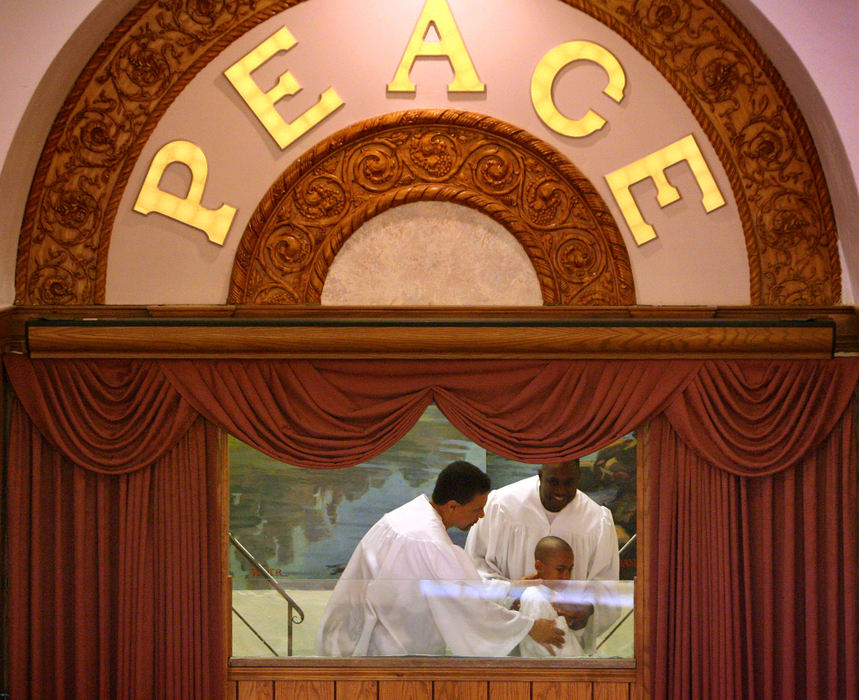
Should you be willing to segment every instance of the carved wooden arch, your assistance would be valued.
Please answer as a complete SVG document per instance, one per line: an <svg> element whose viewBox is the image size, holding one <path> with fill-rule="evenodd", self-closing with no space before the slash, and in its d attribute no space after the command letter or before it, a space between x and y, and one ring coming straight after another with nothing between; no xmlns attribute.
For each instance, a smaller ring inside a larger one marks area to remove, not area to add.
<svg viewBox="0 0 859 700"><path fill-rule="evenodd" d="M629 259L619 229L593 185L564 156L531 135L491 117L451 110L418 110L382 115L339 131L296 160L270 188L251 218L236 253L227 303L256 304L319 303L330 264L350 235L369 219L390 208L411 202L431 200L457 203L478 210L503 225L523 247L535 269L545 305L627 305L636 303Z"/></svg>
<svg viewBox="0 0 859 700"><path fill-rule="evenodd" d="M841 284L835 220L820 163L806 125L787 87L753 38L719 0L561 0L607 25L650 61L686 102L712 143L729 178L744 230L750 270L750 292L752 304L783 305L828 305L840 302ZM111 232L118 206L132 169L149 135L177 95L204 66L246 31L302 0L176 0L141 0L94 54L71 91L53 125L34 176L19 239L16 279L16 304L103 304Z"/></svg>

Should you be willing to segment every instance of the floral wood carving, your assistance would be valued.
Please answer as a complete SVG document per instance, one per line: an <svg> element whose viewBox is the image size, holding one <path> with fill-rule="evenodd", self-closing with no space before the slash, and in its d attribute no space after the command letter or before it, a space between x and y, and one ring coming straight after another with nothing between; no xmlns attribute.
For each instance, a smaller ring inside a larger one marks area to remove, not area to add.
<svg viewBox="0 0 859 700"><path fill-rule="evenodd" d="M257 208L246 229L235 257L228 302L247 304L319 303L330 264L349 236L366 221L389 208L416 201L444 201L469 206L498 221L520 242L535 268L545 304L606 305L635 304L635 298L628 255L616 224L593 186L565 157L531 135L490 117L450 110L428 110L397 113L371 119L338 132L297 160L270 189Z"/></svg>
<svg viewBox="0 0 859 700"><path fill-rule="evenodd" d="M734 16L721 3L713 0L607 0L594 16L620 34L632 37L634 46L670 81L704 128L728 174L744 228L750 268L752 302L773 305L809 305L841 301L840 263L835 222L826 182L807 126L782 79L759 47Z"/></svg>
<svg viewBox="0 0 859 700"><path fill-rule="evenodd" d="M607 25L649 59L690 107L716 150L729 177L743 226L750 268L750 294L753 305L825 305L840 302L841 282L834 216L819 160L806 125L785 85L752 37L718 0L562 0ZM103 304L110 237L119 201L144 143L179 92L214 57L252 27L302 0L142 0L94 54L70 93L49 134L32 184L19 240L16 280L16 304Z"/></svg>

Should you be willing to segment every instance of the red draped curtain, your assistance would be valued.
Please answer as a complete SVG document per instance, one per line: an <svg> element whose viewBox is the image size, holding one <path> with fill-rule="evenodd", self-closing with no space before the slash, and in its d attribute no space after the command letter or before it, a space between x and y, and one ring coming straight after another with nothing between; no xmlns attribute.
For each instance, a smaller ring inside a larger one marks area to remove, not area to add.
<svg viewBox="0 0 859 700"><path fill-rule="evenodd" d="M587 453L632 430L665 408L671 398L693 377L698 364L680 361L622 362L562 361L264 361L251 363L224 360L211 362L171 361L160 365L178 391L201 413L243 441L273 457L297 466L324 468L351 466L368 460L394 445L407 433L430 403L435 402L453 425L482 446L499 455L531 463L554 461Z"/></svg>
<svg viewBox="0 0 859 700"><path fill-rule="evenodd" d="M650 426L650 460L655 481L647 526L653 576L649 586L654 602L649 639L653 645L654 698L856 698L856 465L853 396L857 378L857 363L847 362L704 362L690 384Z"/></svg>
<svg viewBox="0 0 859 700"><path fill-rule="evenodd" d="M400 440L432 401L466 435L493 452L525 462L546 462L586 454L652 420L649 477L653 485L647 525L651 610L652 687L656 698L708 698L855 697L855 460L850 400L859 372L857 361L785 362L610 361L121 361L37 361L8 356L5 364L16 394L8 463L8 490L12 689L16 697L218 697L222 691L225 619L221 585L220 453L218 427L276 458L308 468L342 467L368 460Z"/></svg>
<svg viewBox="0 0 859 700"><path fill-rule="evenodd" d="M217 698L223 693L226 630L223 609L222 547L225 525L221 518L222 438L216 427L193 411L171 386L157 366L147 363L31 363L16 357L7 364L18 398L12 401L7 468L10 648L10 686L14 698Z"/></svg>

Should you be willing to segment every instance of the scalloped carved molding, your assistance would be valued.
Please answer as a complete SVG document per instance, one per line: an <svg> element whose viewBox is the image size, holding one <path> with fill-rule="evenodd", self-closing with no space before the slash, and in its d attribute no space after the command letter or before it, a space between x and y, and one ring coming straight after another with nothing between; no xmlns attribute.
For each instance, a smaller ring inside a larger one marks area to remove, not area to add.
<svg viewBox="0 0 859 700"><path fill-rule="evenodd" d="M748 252L751 303L770 305L826 305L840 302L841 285L835 221L822 170L805 122L782 80L751 36L718 0L562 0L602 22L635 47L664 76L691 109L716 150L729 177L742 222ZM70 93L51 130L34 178L19 239L15 303L57 305L103 303L111 229L127 180L149 134L184 86L228 45L256 25L302 0L217 0L213 2L142 0L94 54Z"/></svg>
<svg viewBox="0 0 859 700"><path fill-rule="evenodd" d="M276 181L254 212L237 250L227 303L260 304L319 303L329 267L348 237L365 222L389 208L417 201L446 201L472 207L503 225L521 243L537 274L545 305L621 305L635 302L629 257L617 226L594 187L567 159L537 138L491 117L451 110L413 110L374 118L337 132L300 158Z"/></svg>

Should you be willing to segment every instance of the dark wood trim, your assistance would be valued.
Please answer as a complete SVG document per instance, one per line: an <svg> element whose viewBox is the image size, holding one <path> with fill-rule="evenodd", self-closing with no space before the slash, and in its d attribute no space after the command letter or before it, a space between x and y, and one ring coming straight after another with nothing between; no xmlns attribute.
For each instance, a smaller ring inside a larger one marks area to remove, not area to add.
<svg viewBox="0 0 859 700"><path fill-rule="evenodd" d="M512 659L483 659L411 657L407 658L349 659L255 659L231 658L228 674L229 681L260 680L445 680L542 681L615 682L635 683L637 675L634 659L589 659L563 660L543 659L539 661Z"/></svg>
<svg viewBox="0 0 859 700"><path fill-rule="evenodd" d="M750 357L819 358L859 351L859 321L854 307L394 307L258 306L108 306L62 307L18 306L0 313L0 338L6 351L28 352L34 357L319 357L554 358L741 358Z"/></svg>
<svg viewBox="0 0 859 700"><path fill-rule="evenodd" d="M5 690L9 689L11 669L9 661L10 639L10 627L8 589L9 566L8 553L10 533L8 527L7 502L8 476L7 468L10 426L9 386L4 366L0 366L0 426L0 472L0 660L0 689ZM0 315L0 325L2 325L2 315Z"/></svg>
<svg viewBox="0 0 859 700"><path fill-rule="evenodd" d="M220 426L217 430L218 442L217 447L219 463L216 491L217 507L217 516L220 521L220 527L221 537L219 554L222 586L222 600L225 629L223 640L222 658L229 659L232 653L232 577L230 573L229 558L229 546L228 539L223 535L230 530L230 468L228 435ZM222 682L228 687L228 668L221 666Z"/></svg>
<svg viewBox="0 0 859 700"><path fill-rule="evenodd" d="M711 326L591 325L567 327L539 326L496 326L418 325L390 326L385 324L324 327L295 325L190 326L185 324L131 326L120 324L100 326L88 325L30 326L26 332L28 354L35 358L77 357L82 358L127 357L173 358L323 358L342 359L381 358L497 359L624 358L829 358L833 355L834 333L833 326Z"/></svg>

